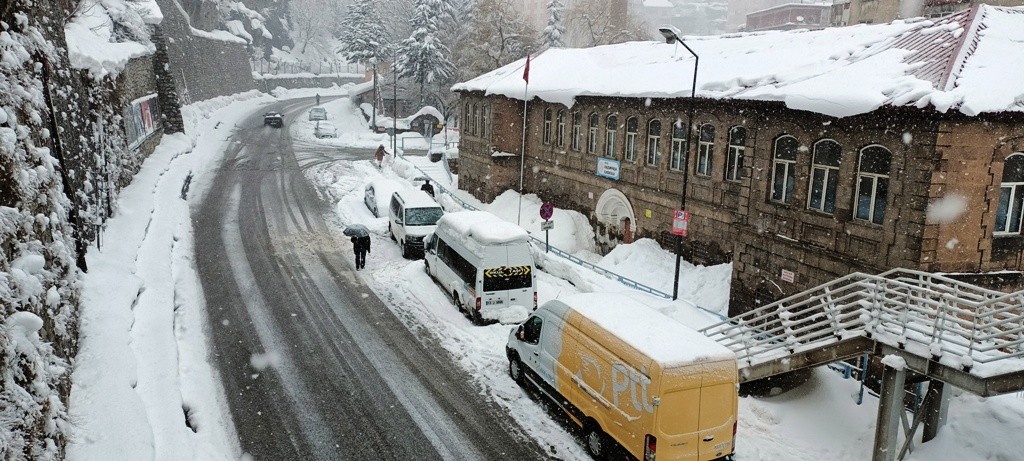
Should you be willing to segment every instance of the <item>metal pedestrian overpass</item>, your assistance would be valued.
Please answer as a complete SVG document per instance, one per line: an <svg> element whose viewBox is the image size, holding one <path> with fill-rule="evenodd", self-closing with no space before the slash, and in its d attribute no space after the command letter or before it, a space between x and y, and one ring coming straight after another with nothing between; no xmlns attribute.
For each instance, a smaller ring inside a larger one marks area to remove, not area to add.
<svg viewBox="0 0 1024 461"><path fill-rule="evenodd" d="M897 268L877 275L854 273L702 329L703 333L733 350L738 355L740 383L871 354L882 357L883 367L873 461L890 461L902 458L913 449L914 435L923 423L922 442L933 439L945 420L951 385L981 396L992 396L1024 390L1024 290L1008 293L990 290L936 274ZM904 408L905 385L912 382L928 382L928 390L911 423Z"/></svg>

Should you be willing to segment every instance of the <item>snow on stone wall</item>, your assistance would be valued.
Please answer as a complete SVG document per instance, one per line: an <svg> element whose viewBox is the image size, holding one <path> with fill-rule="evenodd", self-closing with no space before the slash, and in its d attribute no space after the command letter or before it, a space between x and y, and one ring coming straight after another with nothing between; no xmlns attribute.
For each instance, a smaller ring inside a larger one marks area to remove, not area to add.
<svg viewBox="0 0 1024 461"><path fill-rule="evenodd" d="M52 36L53 30L43 25L47 17L57 17L45 2L35 2L31 12L21 0L3 12L0 34L0 127L0 319L0 390L0 459L61 460L69 427L65 408L69 389L69 358L75 353L77 336L77 304L80 289L77 275L69 214L70 202L63 193L63 184L57 160L49 146L54 127L49 124L42 72L44 64L57 59L57 47L44 37Z"/></svg>

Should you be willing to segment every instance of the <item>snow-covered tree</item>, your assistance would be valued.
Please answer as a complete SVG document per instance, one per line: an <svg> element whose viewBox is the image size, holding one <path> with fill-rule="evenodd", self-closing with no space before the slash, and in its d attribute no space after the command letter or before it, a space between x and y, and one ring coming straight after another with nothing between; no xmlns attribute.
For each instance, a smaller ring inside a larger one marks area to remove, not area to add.
<svg viewBox="0 0 1024 461"><path fill-rule="evenodd" d="M456 57L461 80L465 80L479 75L516 60L525 56L527 50L534 47L534 39L537 35L536 31L529 26L518 10L517 2L513 0L478 0L469 25L469 30Z"/></svg>
<svg viewBox="0 0 1024 461"><path fill-rule="evenodd" d="M549 13L549 18L547 26L543 32L543 40L551 47L564 47L564 40L565 30L563 22L563 12L564 6L561 0L550 0L547 6Z"/></svg>
<svg viewBox="0 0 1024 461"><path fill-rule="evenodd" d="M570 38L568 42L573 46L588 47L638 40L651 39L643 20L635 15L631 10L622 11L619 3L606 0L592 0L583 2L576 2L567 10L565 20L567 32Z"/></svg>
<svg viewBox="0 0 1024 461"><path fill-rule="evenodd" d="M442 14L447 14L444 0L415 0L415 11L410 21L412 34L398 45L397 66L402 77L410 77L419 85L421 104L426 103L426 85L450 78L454 72L454 66L450 59L448 47L440 40L438 35Z"/></svg>
<svg viewBox="0 0 1024 461"><path fill-rule="evenodd" d="M383 60L386 56L385 48L390 42L383 22L376 9L376 0L357 0L350 5L346 16L341 22L341 28L339 39L340 44L338 52L350 62L356 62L366 64L372 59Z"/></svg>
<svg viewBox="0 0 1024 461"><path fill-rule="evenodd" d="M330 28L336 21L336 17L338 12L336 3L331 0L291 0L289 7L289 15L293 37L297 43L301 42L301 48L299 52L305 54L311 42L316 47L323 45L325 40L331 37Z"/></svg>

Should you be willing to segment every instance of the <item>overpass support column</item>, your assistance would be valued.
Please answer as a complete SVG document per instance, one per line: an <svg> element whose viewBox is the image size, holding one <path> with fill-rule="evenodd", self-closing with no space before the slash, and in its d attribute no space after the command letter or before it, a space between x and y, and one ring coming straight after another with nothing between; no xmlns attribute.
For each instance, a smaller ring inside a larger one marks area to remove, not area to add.
<svg viewBox="0 0 1024 461"><path fill-rule="evenodd" d="M906 371L904 367L895 368L884 364L882 376L875 437L872 461L894 461L898 450L897 444L902 412L904 412L904 406Z"/></svg>
<svg viewBox="0 0 1024 461"><path fill-rule="evenodd" d="M922 443L927 442L935 438L940 428L945 425L948 412L948 406L950 398L950 387L941 381L932 378L929 383L925 400L926 406L920 410L925 412L923 421L924 425L922 439Z"/></svg>

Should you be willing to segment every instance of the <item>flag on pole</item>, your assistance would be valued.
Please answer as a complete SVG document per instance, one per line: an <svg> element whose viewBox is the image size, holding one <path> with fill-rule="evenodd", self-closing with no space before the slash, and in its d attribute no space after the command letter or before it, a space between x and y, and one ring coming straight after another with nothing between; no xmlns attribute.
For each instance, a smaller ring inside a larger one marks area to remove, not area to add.
<svg viewBox="0 0 1024 461"><path fill-rule="evenodd" d="M526 60L526 64L524 69L523 76L524 82L525 80L528 85L529 81L530 59L530 55L528 53Z"/></svg>

